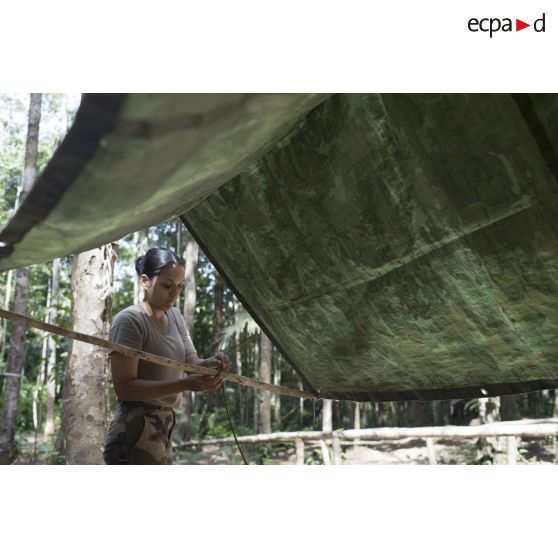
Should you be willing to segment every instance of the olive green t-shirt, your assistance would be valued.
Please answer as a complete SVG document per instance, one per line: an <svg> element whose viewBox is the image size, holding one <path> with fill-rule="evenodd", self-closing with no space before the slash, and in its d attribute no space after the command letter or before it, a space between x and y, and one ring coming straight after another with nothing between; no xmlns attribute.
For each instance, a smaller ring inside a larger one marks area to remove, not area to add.
<svg viewBox="0 0 558 558"><path fill-rule="evenodd" d="M186 355L196 352L183 318L179 310L175 306L167 312L168 324L166 331L156 325L149 317L140 303L124 309L116 315L109 331L109 340L136 349L151 353L184 363ZM175 380L183 377L184 373L181 369L167 367L139 359L138 368L138 378L149 380ZM143 402L153 405L178 408L182 405L182 394L178 393L160 399Z"/></svg>

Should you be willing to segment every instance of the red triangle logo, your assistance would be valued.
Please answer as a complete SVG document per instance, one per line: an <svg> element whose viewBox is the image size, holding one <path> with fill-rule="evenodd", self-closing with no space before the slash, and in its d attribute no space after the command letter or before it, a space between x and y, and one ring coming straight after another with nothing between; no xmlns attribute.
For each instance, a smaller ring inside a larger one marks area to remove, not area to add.
<svg viewBox="0 0 558 558"><path fill-rule="evenodd" d="M519 31L526 28L530 26L530 24L524 22L518 19L516 19L516 31Z"/></svg>

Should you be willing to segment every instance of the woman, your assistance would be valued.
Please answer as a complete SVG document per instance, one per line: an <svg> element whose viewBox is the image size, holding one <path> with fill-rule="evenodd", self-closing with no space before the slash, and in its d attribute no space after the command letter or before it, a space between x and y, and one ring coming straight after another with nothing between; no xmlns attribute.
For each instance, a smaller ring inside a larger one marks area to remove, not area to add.
<svg viewBox="0 0 558 558"><path fill-rule="evenodd" d="M145 296L143 302L129 307L119 313L115 318L109 332L110 341L186 363L217 369L216 376L186 375L181 369L166 367L110 351L111 369L114 386L118 400L116 413L111 423L104 451L104 459L107 464L172 464L172 435L175 424L175 410L182 405L181 391L208 391L218 389L223 383L224 374L229 370L230 364L227 356L220 352L208 359L199 358L187 330L183 317L175 305L185 278L185 261L171 251L153 247L143 256L137 259L135 265Z"/></svg>

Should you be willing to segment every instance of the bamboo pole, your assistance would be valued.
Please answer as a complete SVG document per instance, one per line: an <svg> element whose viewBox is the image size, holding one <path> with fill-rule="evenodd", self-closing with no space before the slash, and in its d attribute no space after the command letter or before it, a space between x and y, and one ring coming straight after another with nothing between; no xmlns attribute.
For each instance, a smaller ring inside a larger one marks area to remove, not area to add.
<svg viewBox="0 0 558 558"><path fill-rule="evenodd" d="M507 439L507 461L508 465L516 465L517 459L517 445L515 436L508 436Z"/></svg>
<svg viewBox="0 0 558 558"><path fill-rule="evenodd" d="M516 421L498 422L474 426L411 427L393 428L376 428L330 432L316 431L281 432L238 437L239 443L250 444L294 441L298 438L305 441L315 441L328 440L337 437L342 445L344 440L362 440L358 443L365 443L363 439L369 439L373 441L412 438L443 438L458 439L495 436L519 436L542 437L558 435L558 418L548 418L543 421ZM235 444L234 438L222 438L219 439L184 442L180 447Z"/></svg>
<svg viewBox="0 0 558 558"><path fill-rule="evenodd" d="M333 464L336 465L341 465L342 463L342 456L341 445L338 437L334 436L332 440L332 452Z"/></svg>
<svg viewBox="0 0 558 558"><path fill-rule="evenodd" d="M217 373L215 369L191 365L135 349L87 334L73 331L37 320L28 316L5 310L0 309L0 317L57 335L98 346L132 357L137 357L143 360L164 366L180 369L190 373L213 376ZM228 373L224 375L225 380L239 384L288 396L311 399L319 399L314 393L269 384L242 376Z"/></svg>
<svg viewBox="0 0 558 558"><path fill-rule="evenodd" d="M299 465L304 465L304 442L301 438L297 437L295 440L296 456L296 464Z"/></svg>
<svg viewBox="0 0 558 558"><path fill-rule="evenodd" d="M433 440L432 438L426 438L426 443L428 455L429 463L431 465L436 465L437 463L435 450Z"/></svg>
<svg viewBox="0 0 558 558"><path fill-rule="evenodd" d="M323 462L324 465L331 465L331 462L328 448L325 441L323 440L324 439L320 440L320 446L322 454Z"/></svg>

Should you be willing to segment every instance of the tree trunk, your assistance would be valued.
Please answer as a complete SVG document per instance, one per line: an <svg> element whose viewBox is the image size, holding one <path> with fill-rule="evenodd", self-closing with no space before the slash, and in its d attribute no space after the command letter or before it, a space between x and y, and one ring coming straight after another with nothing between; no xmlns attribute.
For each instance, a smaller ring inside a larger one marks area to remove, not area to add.
<svg viewBox="0 0 558 558"><path fill-rule="evenodd" d="M299 426L300 430L303 430L304 426L304 400L303 398L299 398ZM299 378L299 389L302 390L303 388L303 383Z"/></svg>
<svg viewBox="0 0 558 558"><path fill-rule="evenodd" d="M322 432L332 432L333 414L333 409L332 400L324 399L322 402ZM324 465L330 465L331 463L330 459L329 452L326 442L322 440L320 443Z"/></svg>
<svg viewBox="0 0 558 558"><path fill-rule="evenodd" d="M56 390L56 377L55 373L56 365L56 344L52 334L47 337L47 354L46 377L45 377L47 389L47 409L45 426L44 431L45 435L52 435L54 431L55 400ZM60 271L61 267L59 257L53 261L51 282L51 286L50 309L49 307L47 322L54 324L57 316L57 307L60 278Z"/></svg>
<svg viewBox="0 0 558 558"><path fill-rule="evenodd" d="M184 298L183 315L190 335L193 340L194 332L194 321L196 302L196 269L198 258L199 249L198 245L193 238L189 235L187 240L184 258L186 266L186 272L184 290ZM192 419L193 395L191 391L186 391L183 393L184 399L184 414L178 426L179 433L185 441L192 439Z"/></svg>
<svg viewBox="0 0 558 558"><path fill-rule="evenodd" d="M24 366L26 349L25 342L25 325L15 323L13 327L10 339L10 347L5 371L16 376L7 376L4 391L4 403L2 409L2 419L0 425L0 464L10 463L12 450L16 427L19 404L19 395ZM28 125L22 184L16 205L25 198L32 187L37 174L38 143L41 112L41 94L31 94ZM29 273L28 268L21 268L16 271L16 282L14 302L14 311L23 314L27 314L28 306L28 295Z"/></svg>
<svg viewBox="0 0 558 558"><path fill-rule="evenodd" d="M67 355L65 360L64 367L60 380L61 384L60 389L61 419L54 445L54 450L49 460L50 464L60 464L64 463L66 437L67 429L68 403L68 377L69 363L71 359L73 344L73 339L67 338ZM65 280L69 278L68 274L64 266L61 270L61 275L63 275ZM72 271L70 268L69 274L71 275Z"/></svg>
<svg viewBox="0 0 558 558"><path fill-rule="evenodd" d="M68 426L69 392L69 366L73 349L73 340L69 339L68 342L68 349L66 361L62 378L61 393L61 400L62 406L60 427L54 445L54 452L50 459L50 464L63 464L66 453L66 445Z"/></svg>
<svg viewBox="0 0 558 558"><path fill-rule="evenodd" d="M193 238L189 235L186 245L185 253L186 273L184 288L184 306L183 313L185 321L191 336L193 337L196 300L196 268L198 260L199 250L199 246Z"/></svg>
<svg viewBox="0 0 558 558"><path fill-rule="evenodd" d="M433 423L434 425L438 425L440 420L440 401L432 401L432 409Z"/></svg>
<svg viewBox="0 0 558 558"><path fill-rule="evenodd" d="M266 383L271 383L272 346L271 340L262 331L260 335L260 380ZM270 393L266 391L260 394L260 432L265 433L271 433L271 406Z"/></svg>
<svg viewBox="0 0 558 558"><path fill-rule="evenodd" d="M219 351L219 346L222 334L224 323L224 283L219 273L215 269L214 278L215 276L214 291L213 318L212 340L211 344L213 354ZM211 391L207 393L208 411L213 411L218 405L220 396L219 391Z"/></svg>
<svg viewBox="0 0 558 558"><path fill-rule="evenodd" d="M44 333L42 343L39 370L36 376L35 385L33 392L33 399L32 403L33 413L33 424L35 431L35 440L37 440L39 430L43 424L42 395L46 382L46 374L48 351L48 343L49 335ZM44 318L45 322L48 322L51 300L51 281L49 280L47 289L46 308Z"/></svg>
<svg viewBox="0 0 558 558"><path fill-rule="evenodd" d="M252 399L253 417L253 430L256 434L259 430L259 407L260 409L259 400L259 393L255 390L251 390ZM255 371L255 375L259 376L257 378L255 379L261 380L258 369L256 371L256 364L259 360L259 347L258 343L254 343L251 352L251 364L250 368Z"/></svg>
<svg viewBox="0 0 558 558"><path fill-rule="evenodd" d="M324 399L322 402L322 431L327 432L332 432L332 400Z"/></svg>
<svg viewBox="0 0 558 558"><path fill-rule="evenodd" d="M78 342L74 343L68 371L68 391L66 453L67 464L103 464L102 449L105 441L108 423L108 405L107 360L103 349L93 345ZM75 330L85 333L106 338L111 317L112 248L110 244L103 247L82 253L74 257L74 267L72 277L72 288L74 300L73 319Z"/></svg>
<svg viewBox="0 0 558 558"><path fill-rule="evenodd" d="M241 333L237 332L234 337L235 341L235 358L236 374L243 375L242 353L240 349L241 339ZM238 400L239 424L243 426L245 425L245 411L244 392L244 388L239 388L237 394L238 392Z"/></svg>
<svg viewBox="0 0 558 558"><path fill-rule="evenodd" d="M478 399L479 405L479 420L480 424L487 424L500 421L500 397L482 398ZM480 463L493 463L495 459L497 450L502 448L499 440L495 438L488 438L478 438L477 445L476 461Z"/></svg>
<svg viewBox="0 0 558 558"><path fill-rule="evenodd" d="M515 395L504 395L500 397L501 403L501 419L507 421L512 420L516 420L520 418L520 414L518 409Z"/></svg>
<svg viewBox="0 0 558 558"><path fill-rule="evenodd" d="M355 402L354 405L354 426L353 424L354 429L360 429L361 427L361 406L359 402Z"/></svg>
<svg viewBox="0 0 558 558"><path fill-rule="evenodd" d="M5 310L9 310L11 298L12 283L13 277L13 270L9 270L7 273L6 284L6 293L5 298L3 302L3 307ZM0 363L4 363L4 354L6 346L6 336L8 325L8 321L2 318L2 329L0 351Z"/></svg>
<svg viewBox="0 0 558 558"><path fill-rule="evenodd" d="M43 338L39 371L36 376L35 385L33 392L32 411L33 409L33 423L35 431L35 445L36 447L39 432L43 424L43 393L46 385L48 354L48 344L50 335L44 334ZM44 317L45 322L49 322L49 318L51 305L51 298L52 282L49 278L47 293L46 304L46 309Z"/></svg>
<svg viewBox="0 0 558 558"><path fill-rule="evenodd" d="M281 430L281 396L276 393L271 393L271 403L273 419L273 428L276 430ZM277 360L276 365L273 370L273 381L274 385L281 385L281 376L280 355L277 355Z"/></svg>

